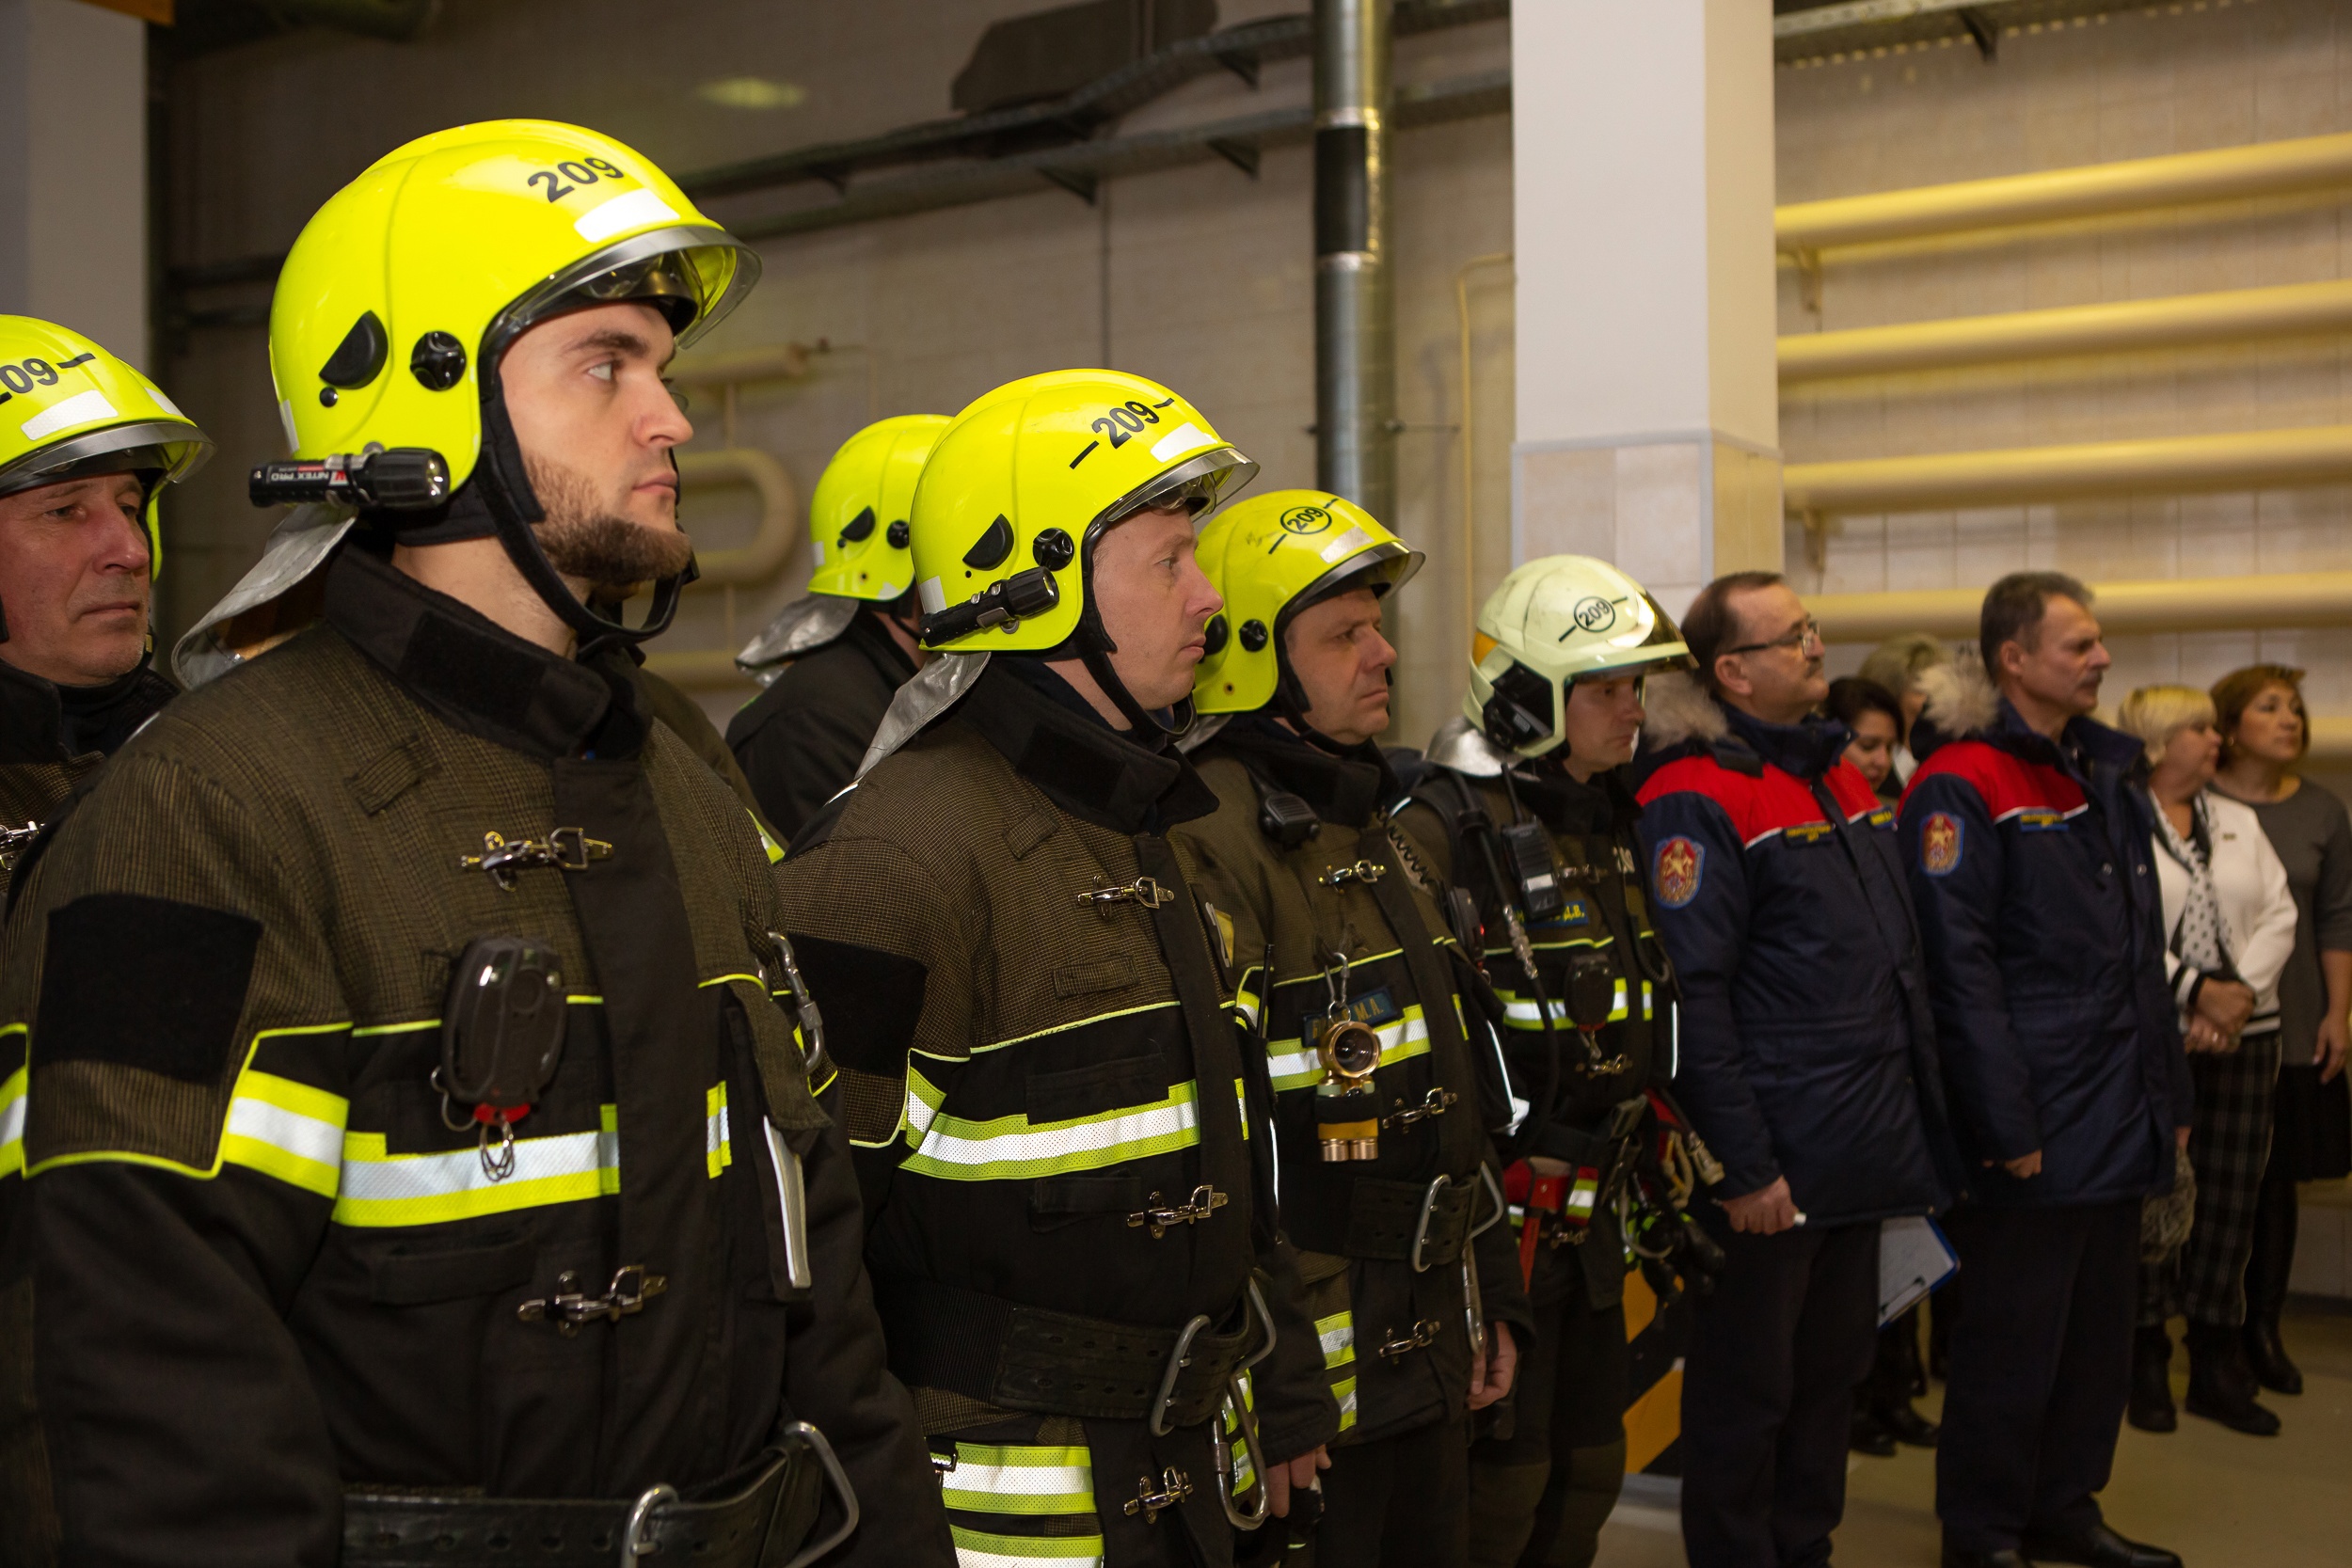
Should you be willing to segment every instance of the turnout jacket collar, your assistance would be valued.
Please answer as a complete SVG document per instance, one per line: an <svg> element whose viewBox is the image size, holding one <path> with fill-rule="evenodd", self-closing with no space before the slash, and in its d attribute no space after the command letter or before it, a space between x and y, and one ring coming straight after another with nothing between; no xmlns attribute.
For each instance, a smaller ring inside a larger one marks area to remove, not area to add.
<svg viewBox="0 0 2352 1568"><path fill-rule="evenodd" d="M361 543L343 547L329 569L324 610L326 621L397 684L448 722L482 738L545 760L579 755L596 739L623 741L596 749L610 753L631 754L643 738L599 735L624 684L586 664L557 657L501 626L469 607L417 581Z"/></svg>
<svg viewBox="0 0 2352 1568"><path fill-rule="evenodd" d="M993 660L960 707L958 716L977 729L1013 767L1066 812L1123 833L1153 832L1215 811L1217 800L1185 759L1166 742L1150 749L1106 724L1054 673L1032 660L1003 657ZM1050 681L1070 693L1066 701L1044 683Z"/></svg>
<svg viewBox="0 0 2352 1568"><path fill-rule="evenodd" d="M1402 790L1375 742L1346 748L1310 738L1261 712L1243 715L1222 728L1204 750L1225 749L1272 785L1303 798L1322 820L1360 830L1371 825L1382 801L1394 799Z"/></svg>
<svg viewBox="0 0 2352 1568"><path fill-rule="evenodd" d="M0 766L63 763L88 754L112 754L150 717L176 695L177 689L142 660L138 667L118 679L93 687L66 688L0 661Z"/></svg>
<svg viewBox="0 0 2352 1568"><path fill-rule="evenodd" d="M1517 768L1511 770L1511 787L1519 802L1555 833L1575 836L1608 834L1629 827L1641 810L1626 784L1623 768L1612 768L1596 775L1590 782L1580 782L1561 767L1540 763L1532 768Z"/></svg>

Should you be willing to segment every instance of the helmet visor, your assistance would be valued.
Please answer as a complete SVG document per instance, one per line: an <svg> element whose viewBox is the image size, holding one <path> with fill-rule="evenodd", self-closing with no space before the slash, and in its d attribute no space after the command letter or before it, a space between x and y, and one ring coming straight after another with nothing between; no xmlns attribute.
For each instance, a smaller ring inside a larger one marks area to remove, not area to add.
<svg viewBox="0 0 2352 1568"><path fill-rule="evenodd" d="M1232 446L1222 446L1202 452L1152 478L1104 508L1087 531L1089 541L1122 520L1144 510L1184 508L1191 512L1196 523L1248 483L1258 473L1258 465Z"/></svg>
<svg viewBox="0 0 2352 1568"><path fill-rule="evenodd" d="M165 482L181 481L197 470L212 454L214 445L190 424L164 420L148 420L94 432L37 450L0 469L0 496L96 474L121 472L154 472Z"/></svg>
<svg viewBox="0 0 2352 1568"><path fill-rule="evenodd" d="M481 353L485 363L493 363L515 338L532 325L560 314L606 304L636 301L652 305L672 325L677 348L688 346L732 311L756 280L762 268L758 255L720 229L697 226L657 230L616 242L547 279L500 313L485 333Z"/></svg>

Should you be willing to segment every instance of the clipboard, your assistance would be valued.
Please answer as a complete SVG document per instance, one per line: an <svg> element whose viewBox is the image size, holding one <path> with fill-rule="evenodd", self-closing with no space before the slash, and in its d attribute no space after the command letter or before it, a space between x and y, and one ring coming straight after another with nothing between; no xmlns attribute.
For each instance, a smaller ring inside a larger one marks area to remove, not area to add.
<svg viewBox="0 0 2352 1568"><path fill-rule="evenodd" d="M1882 1221L1880 1240L1878 1324L1883 1327L1950 1279L1960 1269L1956 1253L1935 1222L1928 1216L1906 1216Z"/></svg>

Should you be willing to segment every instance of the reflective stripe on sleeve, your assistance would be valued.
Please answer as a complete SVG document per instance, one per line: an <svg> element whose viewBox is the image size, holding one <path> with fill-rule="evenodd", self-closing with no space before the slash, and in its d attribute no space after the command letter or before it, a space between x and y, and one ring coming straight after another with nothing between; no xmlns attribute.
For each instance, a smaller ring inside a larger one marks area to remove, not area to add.
<svg viewBox="0 0 2352 1568"><path fill-rule="evenodd" d="M1089 1449L1084 1447L956 1444L957 1467L942 1477L943 1500L948 1509L967 1512L1028 1515L1054 1514L1091 1514L1095 1509Z"/></svg>
<svg viewBox="0 0 2352 1568"><path fill-rule="evenodd" d="M1352 1373L1344 1378L1336 1380L1331 1385L1331 1391L1339 1405L1340 1415L1339 1430L1343 1433L1353 1428L1358 1422L1357 1377Z"/></svg>
<svg viewBox="0 0 2352 1568"><path fill-rule="evenodd" d="M1354 1361L1352 1310L1343 1309L1338 1313L1317 1320L1315 1324L1327 1370Z"/></svg>
<svg viewBox="0 0 2352 1568"><path fill-rule="evenodd" d="M991 1534L950 1524L959 1568L1021 1568L1027 1563L1051 1562L1061 1568L1102 1568L1104 1544L1101 1535L1065 1536L1025 1536Z"/></svg>
<svg viewBox="0 0 2352 1568"><path fill-rule="evenodd" d="M1270 1041L1267 1048L1273 1089L1278 1093L1316 1085L1323 1078L1323 1068L1315 1051L1300 1038ZM1383 1047L1378 1066L1384 1068L1430 1053L1428 1027L1421 1004L1408 1005L1399 1020L1375 1029Z"/></svg>
<svg viewBox="0 0 2352 1568"><path fill-rule="evenodd" d="M0 1179L19 1173L23 1164L23 1140L27 1106L28 1067L20 1067L0 1082Z"/></svg>
<svg viewBox="0 0 2352 1568"><path fill-rule="evenodd" d="M1037 1125L1023 1112L984 1121L969 1121L938 1110L918 1092L919 1074L910 1072L909 1113L920 1102L932 1113L900 1169L907 1172L955 1180L1019 1180L1098 1169L1193 1146L1199 1142L1197 1087L1191 1081L1171 1086L1161 1102Z"/></svg>
<svg viewBox="0 0 2352 1568"><path fill-rule="evenodd" d="M291 1080L248 1069L240 1075L231 1099L220 1146L219 1163L247 1167L328 1199L337 1196L349 1101L340 1097Z"/></svg>
<svg viewBox="0 0 2352 1568"><path fill-rule="evenodd" d="M723 1081L707 1091L707 1173L714 1180L732 1162L730 1131L726 1085Z"/></svg>
<svg viewBox="0 0 2352 1568"><path fill-rule="evenodd" d="M613 1195L620 1191L616 1106L602 1105L600 1131L516 1139L514 1174L501 1180L491 1180L476 1148L427 1154L390 1155L382 1132L346 1132L342 1142L343 1185L332 1217L339 1224L361 1227L406 1226L440 1223Z"/></svg>

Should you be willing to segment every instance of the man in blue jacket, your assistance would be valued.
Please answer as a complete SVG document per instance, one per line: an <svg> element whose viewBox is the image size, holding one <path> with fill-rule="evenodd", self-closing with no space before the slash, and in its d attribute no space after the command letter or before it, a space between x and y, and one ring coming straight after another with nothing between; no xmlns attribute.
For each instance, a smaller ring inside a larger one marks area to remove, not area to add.
<svg viewBox="0 0 2352 1568"><path fill-rule="evenodd" d="M1924 759L1901 804L1900 836L1929 959L1946 1080L1972 1200L1951 1222L1968 1297L1953 1329L1937 1482L1947 1568L2012 1568L2026 1561L2179 1568L2174 1553L2129 1542L2106 1527L2093 1494L2106 1485L2128 1394L2142 1198L2170 1184L2175 1148L2187 1140L2191 1087L2163 965L2164 943L2148 802L2134 782L2143 755L2139 742L2090 720L2109 658L2084 584L2058 573L2019 573L1990 588L1980 614L1981 666L1934 671L1914 748Z"/></svg>
<svg viewBox="0 0 2352 1568"><path fill-rule="evenodd" d="M1819 631L1795 594L1776 574L1733 573L1702 590L1682 625L1700 685L1681 676L1651 681L1641 832L1657 924L1679 977L1681 1030L1674 1089L1724 1171L1703 1215L1727 1255L1724 1276L1697 1307L1682 1386L1683 1531L1692 1568L1805 1568L1829 1561L1831 1533L1842 1515L1851 1392L1871 1364L1877 1323L1879 1221L1940 1208L1948 1180L1931 1151L1936 1072L1923 963L1896 846L1895 815L1843 756L1848 732L1813 713L1826 692Z"/></svg>

